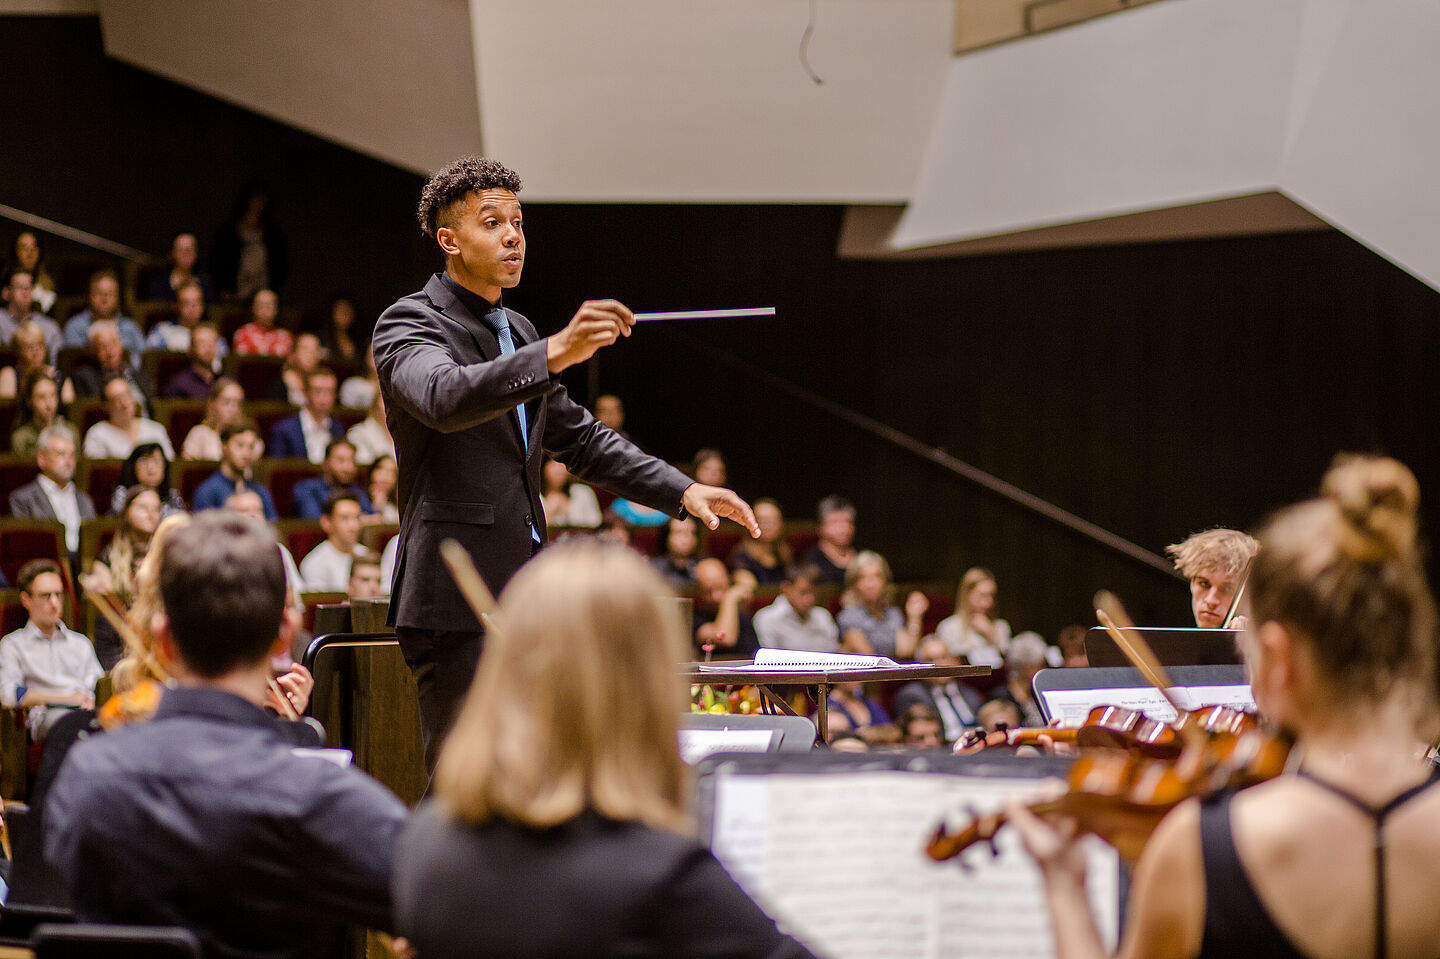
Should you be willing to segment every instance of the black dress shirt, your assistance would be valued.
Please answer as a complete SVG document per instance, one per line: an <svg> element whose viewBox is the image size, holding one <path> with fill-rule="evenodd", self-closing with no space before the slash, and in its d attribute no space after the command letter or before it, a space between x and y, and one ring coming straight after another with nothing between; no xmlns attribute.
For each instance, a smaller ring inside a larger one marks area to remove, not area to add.
<svg viewBox="0 0 1440 959"><path fill-rule="evenodd" d="M346 922L387 930L391 925L389 885L396 838L408 815L403 803L364 773L311 757L297 756L269 715L237 696L211 689L168 689L153 720L80 742L71 750L47 798L44 851L68 888L75 912L85 921L186 926L196 932L210 957L312 957L327 952Z"/></svg>

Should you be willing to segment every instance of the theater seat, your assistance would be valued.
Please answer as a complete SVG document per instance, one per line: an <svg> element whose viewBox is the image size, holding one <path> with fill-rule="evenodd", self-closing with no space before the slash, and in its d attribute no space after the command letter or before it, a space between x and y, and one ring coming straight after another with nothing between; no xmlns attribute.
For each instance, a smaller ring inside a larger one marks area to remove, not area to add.
<svg viewBox="0 0 1440 959"><path fill-rule="evenodd" d="M65 548L65 529L58 521L5 518L0 520L0 568L10 583L17 583L20 568L31 559L48 558L60 562L68 562L68 555Z"/></svg>
<svg viewBox="0 0 1440 959"><path fill-rule="evenodd" d="M67 924L43 924L36 929L31 939L31 946L37 959L205 959L200 942L195 933L180 927L135 926L82 923Z"/></svg>

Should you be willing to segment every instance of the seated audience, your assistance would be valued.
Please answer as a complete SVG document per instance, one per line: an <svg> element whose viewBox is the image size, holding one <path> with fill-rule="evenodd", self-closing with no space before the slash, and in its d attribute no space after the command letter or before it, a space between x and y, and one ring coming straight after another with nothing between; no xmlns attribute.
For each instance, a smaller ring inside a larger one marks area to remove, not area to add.
<svg viewBox="0 0 1440 959"><path fill-rule="evenodd" d="M122 466L118 484L112 494L109 513L117 516L122 515L124 506L131 494L132 488L138 486L150 489L156 492L160 505L162 519L187 510L180 494L170 483L169 464L162 447L153 442L145 442L136 446Z"/></svg>
<svg viewBox="0 0 1440 959"><path fill-rule="evenodd" d="M1068 668L1084 668L1089 666L1088 657L1085 645L1086 628L1077 624L1072 624L1064 627L1059 631L1057 644L1062 654L1062 666Z"/></svg>
<svg viewBox="0 0 1440 959"><path fill-rule="evenodd" d="M373 554L362 556L357 556L352 559L349 578L346 589L347 595L350 600L379 598L382 594L381 583L381 558Z"/></svg>
<svg viewBox="0 0 1440 959"><path fill-rule="evenodd" d="M945 743L942 737L942 728L939 716L933 709L922 704L914 704L899 712L896 722L903 745L924 748L941 748Z"/></svg>
<svg viewBox="0 0 1440 959"><path fill-rule="evenodd" d="M300 563L300 574L307 591L345 591L349 580L352 560L357 557L368 556L370 551L358 542L361 523L361 506L356 496L349 491L334 492L325 502L320 522L326 537Z"/></svg>
<svg viewBox="0 0 1440 959"><path fill-rule="evenodd" d="M182 284L178 292L176 320L162 320L153 326L146 340L147 350L161 350L173 352L191 352L194 332L203 324L215 329L216 341L211 355L207 360L213 373L219 373L222 358L229 354L228 346L220 336L218 327L206 323L205 317L207 300L199 284L192 280Z"/></svg>
<svg viewBox="0 0 1440 959"><path fill-rule="evenodd" d="M18 326L11 341L15 350L16 360L14 365L0 368L0 398L9 398L19 395L19 386L31 373L42 371L61 385L61 401L67 405L75 399L73 383L61 374L50 358L43 329L31 320Z"/></svg>
<svg viewBox="0 0 1440 959"><path fill-rule="evenodd" d="M638 527L649 527L662 526L669 521L670 515L664 511L651 508L624 498L616 498L606 512L611 514L622 523Z"/></svg>
<svg viewBox="0 0 1440 959"><path fill-rule="evenodd" d="M357 462L363 465L369 465L384 456L394 457L396 453L394 440L389 432L386 416L383 394L376 390L366 418L349 429L346 435L347 439L355 446Z"/></svg>
<svg viewBox="0 0 1440 959"><path fill-rule="evenodd" d="M164 388L164 395L171 398L194 399L208 399L216 381L220 378L218 374L218 349L222 342L217 328L206 322L196 327L188 340L187 357L190 363L170 377Z"/></svg>
<svg viewBox="0 0 1440 959"><path fill-rule="evenodd" d="M362 516L374 513L367 493L355 482L358 474L354 447L347 439L335 439L330 442L322 465L323 475L302 480L293 487L293 512L298 518L319 519L324 514L326 504L332 495L341 492L350 493L359 504Z"/></svg>
<svg viewBox="0 0 1440 959"><path fill-rule="evenodd" d="M196 271L198 259L198 242L192 233L179 233L173 238L169 257L170 267L169 272L154 277L147 291L149 300L170 302L182 300L182 290L191 285L201 292L205 302L215 302L216 292L208 276ZM185 349L186 347L165 346L165 349Z"/></svg>
<svg viewBox="0 0 1440 959"><path fill-rule="evenodd" d="M344 437L345 429L343 424L331 416L335 403L336 375L326 367L320 367L306 376L304 404L298 413L279 421L272 430L269 442L269 455L277 457L307 458L316 465L324 461L326 450L332 440Z"/></svg>
<svg viewBox="0 0 1440 959"><path fill-rule="evenodd" d="M694 585L696 581L695 567L702 555L702 527L692 516L681 519L671 518L661 530L657 541L658 555L651 560L652 565L671 586L681 589Z"/></svg>
<svg viewBox="0 0 1440 959"><path fill-rule="evenodd" d="M264 519L273 523L279 518L272 496L266 487L253 480L251 472L254 463L259 457L259 433L254 421L244 416L220 429L222 443L219 469L197 488L193 503L194 511L223 508L230 495L243 490L253 492L262 503Z"/></svg>
<svg viewBox="0 0 1440 959"><path fill-rule="evenodd" d="M728 470L723 454L718 450L710 448L703 448L696 453L692 466L691 474L697 482L710 485L725 486L728 478Z"/></svg>
<svg viewBox="0 0 1440 959"><path fill-rule="evenodd" d="M596 398L594 406L594 414L595 418L612 430L628 439L628 435L624 430L625 412L623 402L620 397L612 394L604 394Z"/></svg>
<svg viewBox="0 0 1440 959"><path fill-rule="evenodd" d="M370 469L368 477L367 491L371 504L372 515L377 516L379 522L398 525L400 517L397 497L398 465L394 455L383 455L374 461Z"/></svg>
<svg viewBox="0 0 1440 959"><path fill-rule="evenodd" d="M121 344L129 353L129 363L138 370L144 348L144 336L137 323L120 312L120 286L118 277L112 269L102 269L90 277L87 308L69 319L64 326L63 342L65 346L84 347L90 343L89 331L92 323L103 320L114 321Z"/></svg>
<svg viewBox="0 0 1440 959"><path fill-rule="evenodd" d="M26 721L33 740L42 741L56 722L75 709L93 709L95 684L104 674L91 641L82 634L69 630L62 621L65 593L60 567L51 559L37 559L26 563L19 572L20 601L29 616L25 626L0 638L0 704L29 710Z"/></svg>
<svg viewBox="0 0 1440 959"><path fill-rule="evenodd" d="M1025 727L1045 726L1045 720L1034 695L1033 680L1036 673L1048 666L1047 655L1048 646L1039 634L1027 630L1012 640L1005 662L1006 688L1008 694L1021 710L1021 722Z"/></svg>
<svg viewBox="0 0 1440 959"><path fill-rule="evenodd" d="M10 452L14 455L29 458L34 456L38 443L39 436L45 429L63 422L60 412L60 387L51 374L43 367L29 371L22 383L15 425L10 438Z"/></svg>
<svg viewBox="0 0 1440 959"><path fill-rule="evenodd" d="M222 443L220 434L224 427L238 421L243 415L244 391L240 384L229 377L222 376L215 379L208 390L206 412L202 421L191 428L182 444L181 458L185 460L220 460Z"/></svg>
<svg viewBox="0 0 1440 959"><path fill-rule="evenodd" d="M547 457L542 468L542 481L543 485L542 502L547 523L553 527L595 528L599 526L603 517L596 495L590 487L576 479L562 462Z"/></svg>
<svg viewBox="0 0 1440 959"><path fill-rule="evenodd" d="M126 458L140 443L155 442L164 450L167 460L175 458L166 429L158 423L138 415L136 400L130 384L125 378L117 377L105 384L104 395L107 405L107 419L97 422L86 432L83 444L83 453L87 459Z"/></svg>
<svg viewBox="0 0 1440 959"><path fill-rule="evenodd" d="M1010 697L998 697L985 701L977 711L978 726L986 733L1003 732L1008 730L1020 728L1024 725L1020 706Z"/></svg>
<svg viewBox="0 0 1440 959"><path fill-rule="evenodd" d="M596 534L598 538L608 541L620 546L629 547L633 544L629 525L626 520L613 510L613 503L612 508L605 510L600 527Z"/></svg>
<svg viewBox="0 0 1440 959"><path fill-rule="evenodd" d="M284 357L290 354L294 344L294 336L287 330L277 326L279 307L276 293L268 289L262 289L253 295L250 306L252 319L237 330L234 337L234 351L240 355L262 355Z"/></svg>
<svg viewBox="0 0 1440 959"><path fill-rule="evenodd" d="M350 362L359 359L364 352L364 343L356 334L355 323L357 316L353 298L347 294L339 294L332 298L320 330L320 340L325 358L337 361Z"/></svg>
<svg viewBox="0 0 1440 959"><path fill-rule="evenodd" d="M832 728L829 746L832 752L853 753L865 753L869 751L869 745L860 735L849 729L837 730Z"/></svg>
<svg viewBox="0 0 1440 959"><path fill-rule="evenodd" d="M58 297L55 282L44 264L36 233L25 231L17 236L13 250L12 263L32 276L34 290L33 294L41 312L48 314L53 308Z"/></svg>
<svg viewBox="0 0 1440 959"><path fill-rule="evenodd" d="M90 496L73 483L76 466L75 436L67 424L61 423L45 429L39 436L36 451L36 459L40 474L37 479L14 490L9 497L10 512L15 518L58 520L65 528L66 546L74 569L79 556L81 523L97 516Z"/></svg>
<svg viewBox="0 0 1440 959"><path fill-rule="evenodd" d="M583 541L546 551L518 572L501 597L500 627L491 634L473 686L438 762L432 802L421 807L399 842L395 886L398 930L424 959L501 956L517 959L590 953L601 955L789 959L810 953L781 933L692 834L687 806L688 772L674 747L684 698L674 667L688 645L674 623L660 580L636 555ZM544 901L544 922L534 918L538 901Z"/></svg>
<svg viewBox="0 0 1440 959"><path fill-rule="evenodd" d="M828 610L816 603L816 583L820 573L813 563L789 566L781 585L781 594L771 604L754 613L754 625L761 647L824 652L836 652L839 647L838 626ZM755 514L759 520L758 503Z"/></svg>
<svg viewBox="0 0 1440 959"><path fill-rule="evenodd" d="M381 561L381 580L382 594L388 596L392 591L394 579L395 566L398 553L399 537L394 535L387 542L382 552Z"/></svg>
<svg viewBox="0 0 1440 959"><path fill-rule="evenodd" d="M21 267L10 271L0 292L6 307L0 309L0 346L11 343L16 332L22 324L32 323L42 332L45 349L46 361L53 365L57 360L63 337L59 324L37 307L33 274Z"/></svg>
<svg viewBox="0 0 1440 959"><path fill-rule="evenodd" d="M1167 547L1166 552L1174 561L1176 570L1189 581L1195 625L1201 628L1217 628L1223 625L1244 575L1260 546L1255 539L1237 530L1218 528L1192 535L1181 542Z"/></svg>
<svg viewBox="0 0 1440 959"><path fill-rule="evenodd" d="M978 711L983 698L974 687L960 683L952 678L927 678L912 681L900 687L895 696L894 707L900 713L915 705L921 705L933 710L940 719L943 739L948 743L957 742L966 730L978 725ZM918 660L936 665L949 666L960 665L960 661L938 637L932 635L921 641Z"/></svg>
<svg viewBox="0 0 1440 959"><path fill-rule="evenodd" d="M733 582L724 562L714 558L705 558L696 563L696 583L693 606L693 633L698 659L753 659L759 644L752 619L746 607L753 595L754 585L747 581Z"/></svg>
<svg viewBox="0 0 1440 959"><path fill-rule="evenodd" d="M373 346L367 346L364 356L364 374L347 377L341 385L339 391L339 402L343 407L356 409L366 409L370 407L379 391L379 380L374 359Z"/></svg>
<svg viewBox="0 0 1440 959"><path fill-rule="evenodd" d="M266 398L272 400L288 402L296 407L304 404L304 385L306 376L319 367L322 357L322 350L318 336L312 332L303 332L298 334L277 379L271 383Z"/></svg>
<svg viewBox="0 0 1440 959"><path fill-rule="evenodd" d="M387 929L391 924L389 885L396 838L408 815L401 801L361 772L296 753L277 722L262 710L273 676L271 658L289 648L295 620L285 615L283 570L272 537L258 522L226 513L208 513L167 536L159 581L164 606L155 626L159 646L176 667L153 719L86 740L72 748L49 794L44 836L46 856L63 877L80 920L186 926L197 934L209 956L311 957L329 953L348 922Z"/></svg>
<svg viewBox="0 0 1440 959"><path fill-rule="evenodd" d="M753 509L761 531L759 538L743 537L731 553L728 564L735 573L743 571L754 577L759 586L777 586L784 580L786 571L793 560L793 554L786 538L783 515L777 502L769 498L761 498L754 503Z"/></svg>
<svg viewBox="0 0 1440 959"><path fill-rule="evenodd" d="M955 655L964 657L971 664L998 667L1003 666L1011 639L1011 628L1006 620L993 617L997 588L994 575L986 569L976 567L970 569L962 576L956 594L955 613L938 624L936 634Z"/></svg>
<svg viewBox="0 0 1440 959"><path fill-rule="evenodd" d="M822 585L843 585L846 578L845 572L857 553L854 547L855 523L856 516L854 505L842 497L833 494L821 500L818 506L818 518L817 543L803 558L804 562L815 564L820 569Z"/></svg>
<svg viewBox="0 0 1440 959"><path fill-rule="evenodd" d="M116 379L125 381L133 394L141 416L148 415L149 403L153 396L153 387L145 373L125 362L124 349L113 321L97 320L89 328L89 351L76 364L72 372L76 397L104 397L105 385Z"/></svg>
<svg viewBox="0 0 1440 959"><path fill-rule="evenodd" d="M902 660L911 660L918 645L928 601L921 592L912 592L906 597L904 613L892 603L894 588L889 564L877 553L866 551L856 555L846 571L842 608L837 618L841 642L847 651L865 655L880 655Z"/></svg>
<svg viewBox="0 0 1440 959"><path fill-rule="evenodd" d="M833 685L827 701L828 720L831 731L849 730L854 732L871 745L897 743L900 738L899 730L891 721L890 716L879 702L866 694L863 685L857 682L846 682Z"/></svg>
<svg viewBox="0 0 1440 959"><path fill-rule="evenodd" d="M161 517L161 504L155 489L140 484L129 488L122 502L119 514L121 522L112 540L101 549L89 572L81 578L87 591L107 595L123 613L136 599L138 573ZM95 647L102 666L109 671L124 654L124 643L120 635L106 619L101 616L96 625Z"/></svg>
<svg viewBox="0 0 1440 959"><path fill-rule="evenodd" d="M295 610L298 616L303 617L305 610L299 596L306 591L306 586L301 578L298 566L288 546L277 538L276 544L284 565L287 591L287 604ZM251 489L240 488L228 495L223 504L223 508L228 511L253 518L262 522L268 522L265 512L265 505L259 493Z"/></svg>

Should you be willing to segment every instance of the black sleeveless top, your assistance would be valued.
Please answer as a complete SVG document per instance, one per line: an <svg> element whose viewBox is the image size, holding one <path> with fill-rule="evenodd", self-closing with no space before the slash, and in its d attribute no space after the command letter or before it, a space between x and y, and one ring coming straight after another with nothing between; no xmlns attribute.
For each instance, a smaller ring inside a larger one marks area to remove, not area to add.
<svg viewBox="0 0 1440 959"><path fill-rule="evenodd" d="M1202 854L1205 873L1206 912L1199 959L1308 959L1277 926L1261 902L1235 850L1230 818L1230 803L1234 792L1226 792L1202 804L1200 818ZM1375 822L1375 894L1376 898L1375 959L1384 959L1387 947L1383 825L1390 813L1440 780L1440 769L1436 769L1427 780L1405 791L1377 810L1341 788L1301 771L1300 776L1327 790L1364 812Z"/></svg>

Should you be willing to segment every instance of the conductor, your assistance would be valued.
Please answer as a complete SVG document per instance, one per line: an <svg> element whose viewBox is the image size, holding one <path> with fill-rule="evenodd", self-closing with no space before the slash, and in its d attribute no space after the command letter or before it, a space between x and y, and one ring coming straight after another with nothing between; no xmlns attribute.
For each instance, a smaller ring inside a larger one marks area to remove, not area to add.
<svg viewBox="0 0 1440 959"><path fill-rule="evenodd" d="M374 353L398 460L401 525L389 617L417 683L427 764L433 770L440 743L474 675L482 647L482 628L440 562L438 544L451 537L466 547L489 586L497 593L546 540L541 475L542 457L548 453L581 479L676 516L694 515L713 529L724 516L760 535L751 507L730 490L694 483L680 471L640 450L570 399L557 374L632 333L634 314L617 300L587 300L560 332L542 338L528 319L501 304L502 292L519 284L526 252L517 175L496 161L466 155L437 172L423 188L418 213L421 226L445 254L445 268L420 291L399 300L381 315L374 333Z"/></svg>

